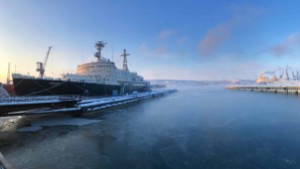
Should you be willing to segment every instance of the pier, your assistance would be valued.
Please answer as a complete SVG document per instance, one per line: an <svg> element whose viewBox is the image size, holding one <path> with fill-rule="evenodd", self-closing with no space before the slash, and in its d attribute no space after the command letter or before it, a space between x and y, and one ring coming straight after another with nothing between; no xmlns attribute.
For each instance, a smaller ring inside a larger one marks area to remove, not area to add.
<svg viewBox="0 0 300 169"><path fill-rule="evenodd" d="M248 91L257 92L265 92L272 93L289 94L293 94L298 95L300 92L300 86L281 86L263 85L256 85L251 86L231 86L227 87L227 89L234 90Z"/></svg>
<svg viewBox="0 0 300 169"><path fill-rule="evenodd" d="M67 114L79 116L109 108L123 105L140 101L164 95L178 91L174 89L162 89L160 90L155 90L147 92L137 93L127 95L110 97L61 97L55 96L47 98L42 97L33 99L20 97L12 99L7 98L0 100L0 116L8 116L31 115L59 114Z"/></svg>

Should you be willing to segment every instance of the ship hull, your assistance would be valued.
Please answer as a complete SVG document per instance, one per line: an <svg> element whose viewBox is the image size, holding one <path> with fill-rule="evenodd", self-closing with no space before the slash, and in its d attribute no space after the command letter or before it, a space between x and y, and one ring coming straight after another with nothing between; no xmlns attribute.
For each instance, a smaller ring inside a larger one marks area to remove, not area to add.
<svg viewBox="0 0 300 169"><path fill-rule="evenodd" d="M131 84L123 85L117 85L101 84L93 83L79 82L59 80L46 79L24 78L13 78L14 85L15 91L18 96L24 96L47 95L77 95L100 96L105 96L120 95L128 93L132 93L133 91L142 92L148 91L150 89L147 85L142 85L136 86Z"/></svg>

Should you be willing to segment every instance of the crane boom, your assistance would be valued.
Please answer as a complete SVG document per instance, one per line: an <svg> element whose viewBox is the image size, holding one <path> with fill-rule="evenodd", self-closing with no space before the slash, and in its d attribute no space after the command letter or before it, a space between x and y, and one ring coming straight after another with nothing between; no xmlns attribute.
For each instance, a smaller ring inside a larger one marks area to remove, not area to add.
<svg viewBox="0 0 300 169"><path fill-rule="evenodd" d="M52 47L51 45L48 49L44 63L44 69L46 67L47 61Z"/></svg>

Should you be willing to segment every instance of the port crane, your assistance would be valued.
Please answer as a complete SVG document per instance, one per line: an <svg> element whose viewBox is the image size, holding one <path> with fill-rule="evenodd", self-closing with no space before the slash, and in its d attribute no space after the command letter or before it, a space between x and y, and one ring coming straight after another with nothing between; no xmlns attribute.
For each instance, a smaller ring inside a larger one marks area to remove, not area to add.
<svg viewBox="0 0 300 169"><path fill-rule="evenodd" d="M41 78L43 78L44 77L45 69L49 55L52 47L51 45L48 49L46 56L46 57L43 63L41 62L37 62L37 67L36 71L39 72Z"/></svg>

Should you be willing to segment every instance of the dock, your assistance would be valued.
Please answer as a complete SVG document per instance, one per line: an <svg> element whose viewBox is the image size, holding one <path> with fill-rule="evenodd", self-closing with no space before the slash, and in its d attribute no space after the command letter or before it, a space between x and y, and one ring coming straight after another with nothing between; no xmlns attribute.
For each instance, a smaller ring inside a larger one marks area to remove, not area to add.
<svg viewBox="0 0 300 169"><path fill-rule="evenodd" d="M86 114L96 112L105 109L123 105L157 97L176 92L176 89L163 89L159 90L155 90L147 92L129 94L129 95L118 96L108 97L72 97L58 98L57 96L53 96L52 99L50 98L37 99L37 98L30 100L31 99L21 97L17 99L13 100L4 99L0 100L0 116L9 116L32 115L59 114L68 114L72 115L81 116Z"/></svg>
<svg viewBox="0 0 300 169"><path fill-rule="evenodd" d="M230 86L226 87L227 89L234 90L248 91L255 92L265 92L272 93L289 94L293 94L297 95L300 94L300 86L296 85L290 86L286 85L275 86L277 85L252 85L250 86Z"/></svg>

